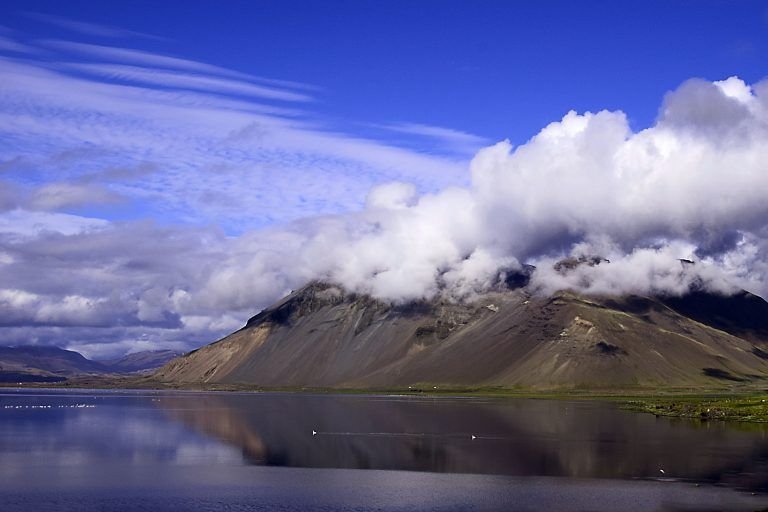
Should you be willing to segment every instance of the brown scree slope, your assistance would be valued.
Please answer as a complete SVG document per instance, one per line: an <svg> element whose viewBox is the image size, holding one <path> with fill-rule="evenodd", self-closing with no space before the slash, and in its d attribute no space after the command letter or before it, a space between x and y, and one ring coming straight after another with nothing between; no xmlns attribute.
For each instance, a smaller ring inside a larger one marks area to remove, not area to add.
<svg viewBox="0 0 768 512"><path fill-rule="evenodd" d="M768 302L746 292L730 297L713 296L699 292L683 298L583 296L564 291L547 298L529 294L526 287L489 292L468 305L435 300L392 306L367 297L348 293L327 283L311 283L251 319L246 327L214 343L169 362L153 376L157 380L178 385L235 384L269 387L341 387L358 388L439 385L523 387L535 389L680 386L709 387L763 379L768 376L768 350L760 347L768 343Z"/></svg>

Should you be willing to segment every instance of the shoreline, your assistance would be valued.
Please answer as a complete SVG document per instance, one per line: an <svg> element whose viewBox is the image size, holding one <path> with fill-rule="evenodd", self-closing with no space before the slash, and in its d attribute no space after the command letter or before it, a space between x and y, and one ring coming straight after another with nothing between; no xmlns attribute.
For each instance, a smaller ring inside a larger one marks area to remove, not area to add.
<svg viewBox="0 0 768 512"><path fill-rule="evenodd" d="M628 411L651 414L658 417L683 418L702 421L718 421L744 423L768 423L768 390L751 387L698 389L694 388L675 388L669 389L647 388L623 389L560 389L544 390L516 389L496 387L432 385L378 388L283 387L270 387L230 384L182 385L159 382L145 377L116 378L80 377L58 383L46 382L0 383L0 388L68 390L86 389L146 391L174 391L240 393L295 393L318 394L444 397L463 397L525 399L604 401L615 403L620 408Z"/></svg>

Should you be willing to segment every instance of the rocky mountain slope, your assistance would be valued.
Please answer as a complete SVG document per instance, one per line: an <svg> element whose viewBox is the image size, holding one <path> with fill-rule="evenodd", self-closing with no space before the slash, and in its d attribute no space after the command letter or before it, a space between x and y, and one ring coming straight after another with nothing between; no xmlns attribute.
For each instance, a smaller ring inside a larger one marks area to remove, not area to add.
<svg viewBox="0 0 768 512"><path fill-rule="evenodd" d="M252 318L244 328L212 344L170 362L153 376L159 381L177 384L241 384L270 387L379 387L441 385L541 388L680 386L707 387L762 380L768 373L768 302L745 292L727 298L698 291L683 297L594 297L564 291L545 298L530 293L520 275L508 278L505 286L487 293L467 305L438 300L392 305L354 294L327 283L311 283Z"/></svg>

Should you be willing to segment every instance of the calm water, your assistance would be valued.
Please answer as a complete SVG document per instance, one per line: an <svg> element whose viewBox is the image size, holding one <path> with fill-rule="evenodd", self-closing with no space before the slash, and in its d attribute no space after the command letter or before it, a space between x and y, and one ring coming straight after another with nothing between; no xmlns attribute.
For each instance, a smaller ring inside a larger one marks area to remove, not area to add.
<svg viewBox="0 0 768 512"><path fill-rule="evenodd" d="M544 400L311 395L19 390L0 391L0 510L266 510L273 511L320 510L756 510L768 507L768 429L762 426L673 420L620 411L611 404Z"/></svg>

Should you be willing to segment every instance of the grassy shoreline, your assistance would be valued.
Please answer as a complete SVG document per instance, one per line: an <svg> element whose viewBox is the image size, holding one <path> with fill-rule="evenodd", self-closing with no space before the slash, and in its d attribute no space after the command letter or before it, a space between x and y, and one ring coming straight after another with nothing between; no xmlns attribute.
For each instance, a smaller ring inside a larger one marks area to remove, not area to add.
<svg viewBox="0 0 768 512"><path fill-rule="evenodd" d="M762 423L768 423L768 393L761 394L721 396L717 397L707 396L701 397L689 396L637 399L626 400L622 405L624 409L640 412L651 413L657 416L697 419L701 421L720 421Z"/></svg>
<svg viewBox="0 0 768 512"><path fill-rule="evenodd" d="M83 389L141 389L152 390L214 392L271 392L333 394L367 394L448 397L482 397L565 400L597 400L614 402L622 409L659 416L694 419L702 421L716 421L768 423L768 390L745 387L700 389L689 388L657 389L646 388L626 389L594 389L538 390L491 387L467 387L425 384L421 386L361 389L345 388L320 388L298 387L268 388L243 385L171 385L154 381L146 377L116 378L93 377L72 379L59 383L25 383L21 386L15 383L1 383L0 387Z"/></svg>

